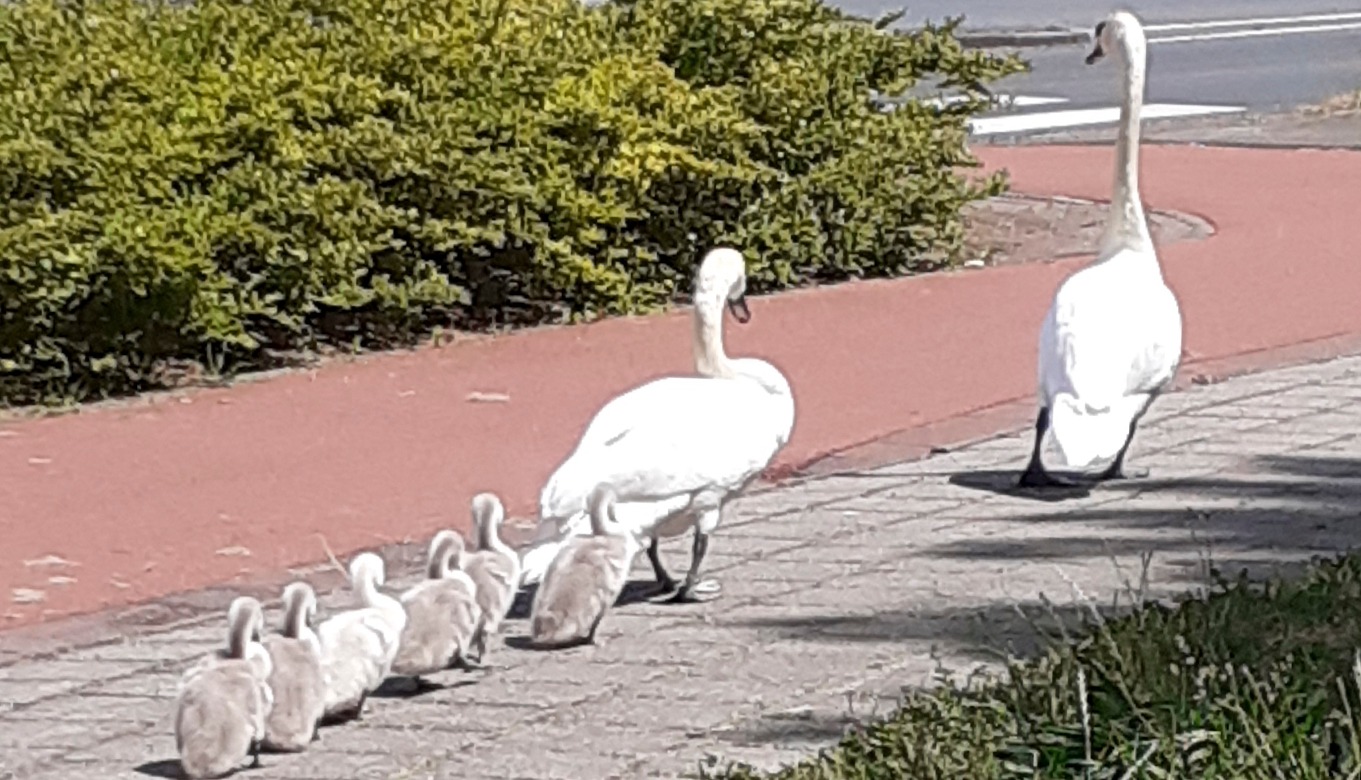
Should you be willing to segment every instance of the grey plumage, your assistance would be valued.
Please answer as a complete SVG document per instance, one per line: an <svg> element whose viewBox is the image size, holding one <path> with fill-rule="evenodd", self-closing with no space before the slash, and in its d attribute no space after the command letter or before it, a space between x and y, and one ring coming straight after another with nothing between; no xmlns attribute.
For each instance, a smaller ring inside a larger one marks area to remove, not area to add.
<svg viewBox="0 0 1361 780"><path fill-rule="evenodd" d="M380 590L386 579L383 560L373 553L363 553L352 559L349 570L351 586L359 601L360 608L334 615L319 625L316 632L322 647L322 669L325 682L325 713L328 718L361 717L368 695L380 686L388 673L399 647L400 636L405 627L406 613L399 601Z"/></svg>
<svg viewBox="0 0 1361 780"><path fill-rule="evenodd" d="M613 514L615 495L607 485L599 485L588 497L592 536L570 538L550 564L533 602L530 621L530 640L541 648L561 647L594 642L596 630L608 610L615 603L627 582L628 574L639 547L632 534L618 526Z"/></svg>
<svg viewBox="0 0 1361 780"><path fill-rule="evenodd" d="M401 637L399 650L391 670L393 674L411 676L422 687L421 676L468 664L468 654L481 620L481 610L477 604L475 583L461 568L464 549L463 539L453 531L443 530L431 540L428 555L427 578L402 594L400 600L407 613L407 623Z"/></svg>
<svg viewBox="0 0 1361 780"><path fill-rule="evenodd" d="M520 556L500 539L499 528L504 518L504 509L500 500L492 493L480 493L472 499L471 509L477 536L478 549L465 555L463 568L475 585L477 602L482 614L480 624L473 642L477 661L482 661L488 639L499 631L500 625L513 605L520 578Z"/></svg>
<svg viewBox="0 0 1361 780"><path fill-rule="evenodd" d="M265 637L264 645L270 656L273 668L268 680L274 699L274 705L267 721L264 747L278 752L298 752L304 750L317 737L317 725L323 715L325 690L321 662L321 650L318 638L311 627L317 609L315 592L307 583L293 582L284 589L283 598L285 611L281 633Z"/></svg>
<svg viewBox="0 0 1361 780"><path fill-rule="evenodd" d="M271 671L270 657L259 642L263 627L263 613L258 600L240 596L232 602L228 612L228 649L211 654L189 669L181 681L175 721L176 744L184 774L191 779L222 777L240 768L247 757L253 758L251 766L259 766L259 746L265 735L265 723L274 701L266 681Z"/></svg>

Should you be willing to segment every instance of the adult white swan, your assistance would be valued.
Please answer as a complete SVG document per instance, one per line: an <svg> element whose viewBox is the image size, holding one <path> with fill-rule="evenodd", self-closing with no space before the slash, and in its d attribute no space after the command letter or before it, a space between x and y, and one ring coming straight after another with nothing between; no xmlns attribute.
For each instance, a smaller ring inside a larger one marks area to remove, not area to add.
<svg viewBox="0 0 1361 780"><path fill-rule="evenodd" d="M1171 383L1179 364L1182 340L1182 318L1177 300L1164 280L1140 200L1138 184L1138 148L1146 63L1146 39L1138 19L1128 12L1116 12L1095 28L1096 45L1086 61L1092 65L1110 51L1119 53L1123 68L1123 90L1114 187L1110 211L1097 260L1065 280L1057 292L1040 333L1038 371L1040 404L1031 459L1019 482L1024 488L1071 484L1045 471L1040 456L1046 430L1052 427L1057 448L1068 466L1081 468L1113 457L1099 480L1144 476L1148 471L1127 469L1124 461L1138 422L1156 397Z"/></svg>
<svg viewBox="0 0 1361 780"><path fill-rule="evenodd" d="M676 591L671 602L697 601L718 594L718 583L699 579L709 537L720 523L723 504L757 477L789 439L796 413L789 383L778 369L761 359L727 357L723 345L722 322L725 303L740 323L751 319L745 298L746 278L743 256L731 248L717 248L706 254L697 273L694 290L694 360L698 376L658 378L614 398L596 413L575 449L550 478L540 494L540 529L522 556L522 586L538 582L568 537L588 533L587 497L596 486L604 484L616 492L615 519L645 544L661 593ZM691 567L679 590L658 557L658 538L681 535L694 528Z"/></svg>

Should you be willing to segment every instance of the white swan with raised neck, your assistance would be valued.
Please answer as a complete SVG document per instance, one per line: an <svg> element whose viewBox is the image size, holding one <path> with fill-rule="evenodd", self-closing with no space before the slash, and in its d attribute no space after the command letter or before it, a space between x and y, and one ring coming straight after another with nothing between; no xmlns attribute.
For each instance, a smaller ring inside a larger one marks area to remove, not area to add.
<svg viewBox="0 0 1361 780"><path fill-rule="evenodd" d="M1165 282L1141 201L1139 186L1139 122L1144 90L1147 41L1137 17L1120 10L1098 25L1095 32L1096 44L1087 61L1089 65L1114 52L1122 65L1122 105L1111 206L1096 260L1065 279L1057 291L1041 329L1038 354L1038 411L1030 460L1018 483L1026 488L1070 487L1073 480L1048 473L1041 458L1046 435L1050 430L1064 464L1081 469L1102 461L1109 462L1097 479L1121 479L1143 475L1144 470L1127 469L1124 462L1138 424L1155 399L1170 386L1181 361L1182 321L1179 302Z"/></svg>
<svg viewBox="0 0 1361 780"><path fill-rule="evenodd" d="M757 477L789 439L796 414L789 382L774 365L756 358L729 358L723 346L722 319L725 305L739 322L748 322L745 262L740 252L722 247L707 253L695 275L692 349L696 375L663 377L646 383L611 399L592 419L571 455L558 467L541 492L539 533L522 555L525 586L539 581L566 539L589 532L586 507L588 494L601 484L614 490L618 499L614 516L645 545L661 585L675 587L657 559L656 539L696 531L691 568L677 595L681 601L716 591L716 583L697 581L709 536L719 523L722 504Z"/></svg>

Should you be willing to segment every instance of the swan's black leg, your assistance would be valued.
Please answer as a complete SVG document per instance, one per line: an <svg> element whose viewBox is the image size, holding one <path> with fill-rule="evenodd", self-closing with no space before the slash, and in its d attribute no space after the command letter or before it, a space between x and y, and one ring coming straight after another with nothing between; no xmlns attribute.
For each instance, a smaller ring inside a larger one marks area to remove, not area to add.
<svg viewBox="0 0 1361 780"><path fill-rule="evenodd" d="M708 542L708 534L701 531L697 525L692 550L692 562L684 583L672 598L667 600L671 603L696 603L712 599L720 592L720 585L715 581L699 581L703 560L707 552Z"/></svg>
<svg viewBox="0 0 1361 780"><path fill-rule="evenodd" d="M1073 487L1075 483L1070 480L1053 475L1046 470L1042 462L1041 453L1045 435L1050 427L1050 411L1048 407L1041 407L1036 419L1034 443L1030 460L1025 470L1017 482L1019 488Z"/></svg>
<svg viewBox="0 0 1361 780"><path fill-rule="evenodd" d="M596 639L597 630L606 612L601 611L592 623L589 631L584 640L584 644L593 645L599 644Z"/></svg>
<svg viewBox="0 0 1361 780"><path fill-rule="evenodd" d="M1105 481L1129 479L1140 479L1148 476L1149 472L1147 468L1127 468L1124 464L1124 460L1131 445L1138 425L1144 415L1151 406L1158 394L1152 394L1142 410L1131 420L1127 437L1116 457L1109 467L1098 476L1099 481Z"/></svg>
<svg viewBox="0 0 1361 780"><path fill-rule="evenodd" d="M490 671L493 667L468 658L461 653L455 660L451 668L467 672Z"/></svg>
<svg viewBox="0 0 1361 780"><path fill-rule="evenodd" d="M656 587L651 595L660 595L673 592L677 587L677 583L669 574L664 567L659 556L659 539L655 537L651 540L647 552L656 580Z"/></svg>
<svg viewBox="0 0 1361 780"><path fill-rule="evenodd" d="M254 769L261 767L260 755L261 747L261 741L257 740L252 740L249 749L249 754L251 761L249 768Z"/></svg>

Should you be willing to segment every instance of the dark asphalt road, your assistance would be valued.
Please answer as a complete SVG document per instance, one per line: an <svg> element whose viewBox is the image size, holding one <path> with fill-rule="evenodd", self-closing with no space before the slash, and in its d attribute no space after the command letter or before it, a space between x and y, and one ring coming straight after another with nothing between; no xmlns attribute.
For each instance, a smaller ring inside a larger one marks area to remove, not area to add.
<svg viewBox="0 0 1361 780"><path fill-rule="evenodd" d="M965 13L965 27L974 30L1090 29L1114 7L1130 8L1144 21L1149 41L1148 102L1241 107L1253 112L1270 112L1319 101L1333 95L1361 89L1361 0L1134 0L1121 4L1083 0L918 0L899 25L914 26L926 20ZM996 86L999 93L1063 99L1062 103L1016 108L1027 113L1110 107L1118 103L1114 65L1084 66L1086 44L1023 48L1021 52L1032 64L1032 72L1010 78ZM895 3L878 0L831 0L845 10L873 17L894 9Z"/></svg>
<svg viewBox="0 0 1361 780"><path fill-rule="evenodd" d="M1122 3L1085 0L830 0L831 4L858 15L877 16L907 6L908 12L900 24L916 25L928 20L936 21L963 14L966 18L964 26L971 29L1042 29L1047 27L1084 28L1094 25L1101 16L1118 7L1134 11L1147 23L1200 21L1254 17L1280 17L1361 11L1361 0L1131 0Z"/></svg>
<svg viewBox="0 0 1361 780"><path fill-rule="evenodd" d="M1342 92L1361 89L1361 28L1308 34L1150 44L1147 101L1242 106L1255 111L1269 111L1317 101ZM1066 108L1115 105L1117 98L1114 64L1106 63L1088 67L1083 62L1087 46L1059 46L1025 50L1024 56L1031 61L1032 71L1000 82L997 90L1015 94L1069 98Z"/></svg>

